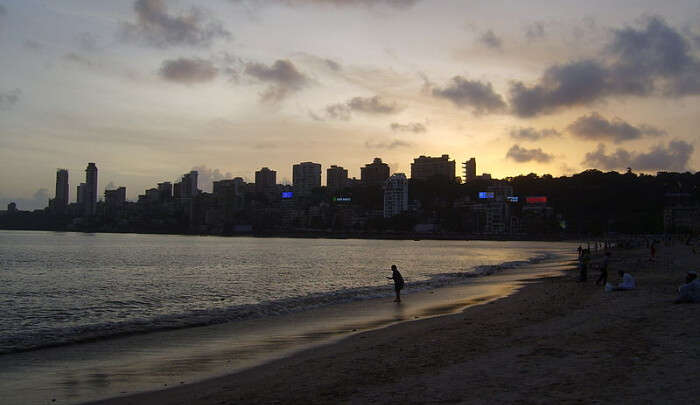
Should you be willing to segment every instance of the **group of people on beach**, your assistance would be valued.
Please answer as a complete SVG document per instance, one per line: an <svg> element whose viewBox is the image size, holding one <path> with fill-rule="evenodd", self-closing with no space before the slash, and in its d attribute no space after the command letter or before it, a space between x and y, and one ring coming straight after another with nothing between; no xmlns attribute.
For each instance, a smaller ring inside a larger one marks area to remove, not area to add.
<svg viewBox="0 0 700 405"><path fill-rule="evenodd" d="M636 282L634 278L630 273L623 270L618 270L620 281L616 287L607 282L611 254L610 250L606 250L602 260L598 267L600 274L595 284L605 286L606 291L619 291L632 290L636 288ZM685 283L678 288L679 297L674 301L677 303L693 302L700 303L700 279L698 279L696 271L688 271L686 277ZM578 251L579 273L578 282L587 282L588 270L591 260L590 248L585 249L580 245L577 250ZM651 260L655 257L655 241L650 244Z"/></svg>

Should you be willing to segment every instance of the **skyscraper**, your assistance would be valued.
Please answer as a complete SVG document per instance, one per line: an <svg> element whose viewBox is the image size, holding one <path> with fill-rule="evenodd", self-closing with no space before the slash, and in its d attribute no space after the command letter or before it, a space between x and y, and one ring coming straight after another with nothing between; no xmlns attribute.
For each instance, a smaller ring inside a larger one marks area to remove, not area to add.
<svg viewBox="0 0 700 405"><path fill-rule="evenodd" d="M383 163L381 158L374 158L372 163L368 164L361 168L361 181L362 185L369 186L383 186L387 178L389 178L390 172L389 166L385 163Z"/></svg>
<svg viewBox="0 0 700 405"><path fill-rule="evenodd" d="M341 190L345 188L347 184L348 176L348 171L340 166L333 165L327 169L327 188L329 192L336 192Z"/></svg>
<svg viewBox="0 0 700 405"><path fill-rule="evenodd" d="M433 176L438 175L444 176L451 180L455 178L455 160L449 161L449 155L445 154L440 157L421 156L414 159L414 161L411 165L411 178L413 179L426 180Z"/></svg>
<svg viewBox="0 0 700 405"><path fill-rule="evenodd" d="M270 169L266 167L264 167L255 173L255 189L257 193L275 194L276 190L276 171Z"/></svg>
<svg viewBox="0 0 700 405"><path fill-rule="evenodd" d="M57 212L63 212L67 206L69 202L69 180L68 171L65 169L58 169L56 175L56 188L55 193L54 206Z"/></svg>
<svg viewBox="0 0 700 405"><path fill-rule="evenodd" d="M473 180L476 178L476 162L474 156L467 161L462 164L463 170L464 180L465 182Z"/></svg>
<svg viewBox="0 0 700 405"><path fill-rule="evenodd" d="M390 218L408 210L408 181L404 173L396 173L385 181L384 188L384 218Z"/></svg>
<svg viewBox="0 0 700 405"><path fill-rule="evenodd" d="M198 194L198 171L190 171L192 172L183 175L181 183L181 187L180 191L181 195L181 198L192 198Z"/></svg>
<svg viewBox="0 0 700 405"><path fill-rule="evenodd" d="M90 162L85 170L86 174L86 179L84 193L84 210L85 216L92 216L96 213L98 178L98 170L94 162Z"/></svg>
<svg viewBox="0 0 700 405"><path fill-rule="evenodd" d="M309 196L314 188L319 188L321 185L321 164L310 162L303 162L298 164L293 165L293 186L295 195L300 196Z"/></svg>

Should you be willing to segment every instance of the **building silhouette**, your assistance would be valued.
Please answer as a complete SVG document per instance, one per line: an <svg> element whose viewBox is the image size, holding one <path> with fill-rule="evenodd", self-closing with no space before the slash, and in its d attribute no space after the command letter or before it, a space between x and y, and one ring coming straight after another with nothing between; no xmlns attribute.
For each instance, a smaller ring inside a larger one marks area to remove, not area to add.
<svg viewBox="0 0 700 405"><path fill-rule="evenodd" d="M343 190L347 186L348 178L348 171L340 166L333 165L327 169L327 187L328 191L334 193Z"/></svg>
<svg viewBox="0 0 700 405"><path fill-rule="evenodd" d="M361 181L362 185L369 186L383 186L387 178L389 178L390 173L390 169L387 164L382 162L381 158L374 158L372 163L368 164L361 168Z"/></svg>
<svg viewBox="0 0 700 405"><path fill-rule="evenodd" d="M126 188L122 186L112 190L105 190L104 195L105 199L105 203L108 207L113 208L119 207L125 204L126 200Z"/></svg>
<svg viewBox="0 0 700 405"><path fill-rule="evenodd" d="M161 202L165 202L170 201L173 197L173 186L171 182L160 182L162 183L157 183L157 189L159 193L159 198Z"/></svg>
<svg viewBox="0 0 700 405"><path fill-rule="evenodd" d="M191 172L184 174L180 182L176 184L177 198L186 199L194 197L198 194L198 171L191 171Z"/></svg>
<svg viewBox="0 0 700 405"><path fill-rule="evenodd" d="M56 186L54 202L54 207L55 211L60 213L64 212L69 203L69 177L67 169L58 169L56 175Z"/></svg>
<svg viewBox="0 0 700 405"><path fill-rule="evenodd" d="M293 165L293 182L294 192L296 196L309 196L314 188L319 188L321 185L321 164L310 162L303 162L298 164Z"/></svg>
<svg viewBox="0 0 700 405"><path fill-rule="evenodd" d="M463 163L462 164L464 180L465 182L470 181L476 179L476 161L474 157L472 157L467 161Z"/></svg>
<svg viewBox="0 0 700 405"><path fill-rule="evenodd" d="M408 181L404 173L395 173L386 180L384 184L384 208L383 213L385 218L390 218L403 212L408 210Z"/></svg>
<svg viewBox="0 0 700 405"><path fill-rule="evenodd" d="M255 189L256 193L263 193L268 195L272 195L276 193L277 189L276 184L276 171L271 170L267 167L263 167L258 171L255 172Z"/></svg>
<svg viewBox="0 0 700 405"><path fill-rule="evenodd" d="M97 202L98 176L98 170L94 162L90 162L85 170L86 176L86 180L81 189L83 201L82 200L84 215L87 216L94 216L96 212Z"/></svg>
<svg viewBox="0 0 700 405"><path fill-rule="evenodd" d="M421 156L415 159L411 166L411 179L426 180L433 176L438 175L444 176L451 180L455 178L455 160L449 161L449 155L444 154L440 157Z"/></svg>

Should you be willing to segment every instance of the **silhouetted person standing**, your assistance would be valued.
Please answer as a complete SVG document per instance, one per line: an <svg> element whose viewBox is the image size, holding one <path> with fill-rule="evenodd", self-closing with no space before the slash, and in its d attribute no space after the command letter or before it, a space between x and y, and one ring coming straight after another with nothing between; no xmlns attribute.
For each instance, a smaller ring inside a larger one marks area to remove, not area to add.
<svg viewBox="0 0 700 405"><path fill-rule="evenodd" d="M400 290L404 288L404 280L401 274L398 270L396 265L392 265L391 268L392 272L392 276L386 278L394 281L394 287L396 295L394 302L401 302L400 295Z"/></svg>
<svg viewBox="0 0 700 405"><path fill-rule="evenodd" d="M604 285L607 283L608 273L609 259L611 254L608 250L608 252L605 252L605 256L601 265L600 270L600 275L596 282L596 285Z"/></svg>

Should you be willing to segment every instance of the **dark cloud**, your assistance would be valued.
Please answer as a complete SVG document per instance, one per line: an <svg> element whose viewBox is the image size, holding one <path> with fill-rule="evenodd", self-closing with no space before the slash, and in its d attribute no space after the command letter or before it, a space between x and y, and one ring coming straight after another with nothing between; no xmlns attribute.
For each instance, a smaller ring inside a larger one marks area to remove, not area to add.
<svg viewBox="0 0 700 405"><path fill-rule="evenodd" d="M445 88L433 88L432 91L433 96L450 100L459 107L473 107L473 113L478 114L500 112L506 110L506 105L501 95L494 92L490 82L486 83L479 81L471 81L459 76L454 76Z"/></svg>
<svg viewBox="0 0 700 405"><path fill-rule="evenodd" d="M489 48L494 49L500 49L502 45L502 40L494 34L493 30L488 30L481 35L478 40L482 44Z"/></svg>
<svg viewBox="0 0 700 405"><path fill-rule="evenodd" d="M334 119L346 121L351 119L351 110L347 104L338 103L336 104L328 105L325 109L326 114L329 118Z"/></svg>
<svg viewBox="0 0 700 405"><path fill-rule="evenodd" d="M319 115L310 110L308 112L309 116L312 120L321 122L325 121L325 119Z"/></svg>
<svg viewBox="0 0 700 405"><path fill-rule="evenodd" d="M8 110L12 108L19 102L21 94L21 89L15 89L13 90L4 92L0 92L0 110Z"/></svg>
<svg viewBox="0 0 700 405"><path fill-rule="evenodd" d="M221 24L212 19L201 9L193 7L187 12L179 15L170 15L163 0L135 0L134 9L138 20L134 23L123 23L121 33L123 39L129 41L144 42L148 44L160 47L166 47L176 45L203 46L209 46L214 39L221 38L230 38L231 34L223 28Z"/></svg>
<svg viewBox="0 0 700 405"><path fill-rule="evenodd" d="M560 132L554 129L544 129L538 130L534 128L530 127L521 127L517 128L511 128L510 133L511 138L516 139L531 141L536 141L544 138L561 136Z"/></svg>
<svg viewBox="0 0 700 405"><path fill-rule="evenodd" d="M396 102L390 102L378 96L364 98L362 97L354 97L347 102L348 107L355 112L360 112L370 114L393 114L399 112L401 109Z"/></svg>
<svg viewBox="0 0 700 405"><path fill-rule="evenodd" d="M608 120L603 117L597 112L594 112L589 115L583 116L579 118L568 126L569 132L578 137L589 140L609 140L615 143L620 143L629 140L639 139L645 136L659 136L666 135L666 132L651 126L643 124L638 126L634 126L618 118Z"/></svg>
<svg viewBox="0 0 700 405"><path fill-rule="evenodd" d="M187 84L199 83L213 80L218 75L218 70L211 61L197 58L187 59L186 57L172 60L165 60L160 68L159 73L162 78L169 81Z"/></svg>
<svg viewBox="0 0 700 405"><path fill-rule="evenodd" d="M205 165L201 165L199 166L195 166L190 170L198 172L198 188L206 192L212 192L213 186L212 182L227 179L233 178L230 172L223 173L218 169L213 169L209 168Z"/></svg>
<svg viewBox="0 0 700 405"><path fill-rule="evenodd" d="M511 147L507 152L506 157L522 163L526 162L535 161L541 163L547 163L553 160L553 155L543 152L541 148L533 149L529 149L521 147L516 144Z"/></svg>
<svg viewBox="0 0 700 405"><path fill-rule="evenodd" d="M606 154L605 146L600 143L595 151L587 153L582 164L587 166L600 168L608 170L621 169L630 167L634 170L647 171L678 171L680 172L688 170L688 163L694 151L694 146L684 141L676 140L669 143L668 148L662 145L658 145L652 148L646 153L635 153L619 148L612 154Z"/></svg>
<svg viewBox="0 0 700 405"><path fill-rule="evenodd" d="M544 25L542 22L534 22L526 27L525 31L525 35L528 40L531 41L543 38L546 36Z"/></svg>
<svg viewBox="0 0 700 405"><path fill-rule="evenodd" d="M427 129L425 125L421 123L415 122L416 123L400 124L395 122L390 124L390 128L396 132L404 132L423 133L427 131Z"/></svg>
<svg viewBox="0 0 700 405"><path fill-rule="evenodd" d="M267 103L276 103L282 100L292 93L301 89L309 84L310 80L296 68L294 64L288 60L278 60L270 66L260 63L247 63L244 71L246 74L263 82L271 83L269 87L261 93L261 101Z"/></svg>
<svg viewBox="0 0 700 405"><path fill-rule="evenodd" d="M398 148L409 147L413 145L409 142L399 140L383 141L367 140L365 143L365 147L369 149L384 149L389 150Z"/></svg>
<svg viewBox="0 0 700 405"><path fill-rule="evenodd" d="M93 61L86 57L80 54L74 52L70 52L70 53L64 55L63 58L71 62L90 67L93 67L94 65Z"/></svg>
<svg viewBox="0 0 700 405"><path fill-rule="evenodd" d="M379 96L372 97L354 97L344 103L339 103L328 105L325 109L326 116L331 119L343 120L346 121L352 119L352 113L361 113L373 115L388 115L396 113L403 109L395 102L388 101Z"/></svg>
<svg viewBox="0 0 700 405"><path fill-rule="evenodd" d="M564 65L555 65L548 68L543 75L538 84L530 87L521 82L516 81L511 84L510 93L511 108L516 115L523 117L528 117L545 112L550 112L560 107L586 104L598 99L609 91L607 80L608 76L607 70L596 61L586 60L568 63Z"/></svg>
<svg viewBox="0 0 700 405"><path fill-rule="evenodd" d="M342 66L337 62L333 60L329 59L324 59L324 61L328 67L332 70L337 72L342 70Z"/></svg>
<svg viewBox="0 0 700 405"><path fill-rule="evenodd" d="M656 94L670 97L700 94L700 62L690 51L690 42L677 31L670 27L661 18L653 17L646 20L645 25L639 29L629 27L614 31L612 40L606 48L603 59L576 61L549 67L535 84L529 86L519 81L512 82L510 90L510 102L513 113L522 117L529 117L544 113L550 113L560 108L589 104L609 96L645 96Z"/></svg>
<svg viewBox="0 0 700 405"><path fill-rule="evenodd" d="M231 0L235 3L239 3L253 6L254 5L281 4L289 6L323 5L343 7L360 6L366 6L370 7L375 6L387 6L395 8L404 8L413 6L421 0Z"/></svg>

